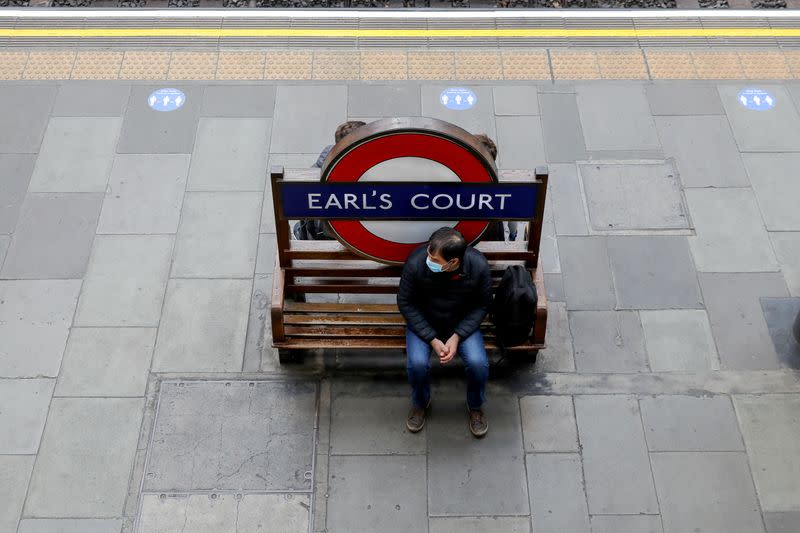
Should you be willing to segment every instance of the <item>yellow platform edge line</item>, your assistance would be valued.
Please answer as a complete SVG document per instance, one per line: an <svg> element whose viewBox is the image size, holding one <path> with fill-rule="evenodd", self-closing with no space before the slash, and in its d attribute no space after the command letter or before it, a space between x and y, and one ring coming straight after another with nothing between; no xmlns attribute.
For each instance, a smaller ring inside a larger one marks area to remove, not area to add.
<svg viewBox="0 0 800 533"><path fill-rule="evenodd" d="M0 28L0 37L11 38L80 38L183 37L187 38L264 37L379 38L546 38L590 38L605 37L610 38L729 37L752 38L775 37L800 37L800 28L675 28L653 29L546 29L521 28L499 29L319 29L308 28L265 29L240 28L32 28Z"/></svg>

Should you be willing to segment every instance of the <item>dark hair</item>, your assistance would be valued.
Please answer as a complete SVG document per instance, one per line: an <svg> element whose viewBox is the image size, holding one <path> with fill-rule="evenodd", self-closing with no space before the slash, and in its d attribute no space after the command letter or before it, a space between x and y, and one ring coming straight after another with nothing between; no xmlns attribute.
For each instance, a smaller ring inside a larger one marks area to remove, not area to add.
<svg viewBox="0 0 800 533"><path fill-rule="evenodd" d="M348 134L362 126L366 125L366 123L362 121L348 121L343 123L338 126L335 132L335 142L339 143L338 142Z"/></svg>
<svg viewBox="0 0 800 533"><path fill-rule="evenodd" d="M437 254L447 261L456 258L463 259L467 244L464 238L460 232L450 227L442 227L434 232L430 237L428 248L429 252Z"/></svg>
<svg viewBox="0 0 800 533"><path fill-rule="evenodd" d="M488 151L492 158L492 159L496 161L498 153L497 147L494 141L487 135L482 133L474 136L477 141Z"/></svg>

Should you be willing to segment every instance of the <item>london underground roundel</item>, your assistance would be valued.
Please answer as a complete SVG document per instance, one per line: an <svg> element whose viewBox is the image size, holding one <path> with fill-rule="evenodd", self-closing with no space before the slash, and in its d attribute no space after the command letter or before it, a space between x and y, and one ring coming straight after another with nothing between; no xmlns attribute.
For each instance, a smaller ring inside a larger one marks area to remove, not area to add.
<svg viewBox="0 0 800 533"><path fill-rule="evenodd" d="M364 182L398 182L421 183L454 182L497 183L497 172L491 157L469 132L445 122L427 118L394 118L376 121L360 128L343 139L334 147L323 165L321 181L331 183ZM384 263L396 264L404 262L413 250L428 240L432 232L443 226L456 227L470 244L476 242L490 224L480 220L445 221L427 220L329 220L328 222L338 239L356 253Z"/></svg>

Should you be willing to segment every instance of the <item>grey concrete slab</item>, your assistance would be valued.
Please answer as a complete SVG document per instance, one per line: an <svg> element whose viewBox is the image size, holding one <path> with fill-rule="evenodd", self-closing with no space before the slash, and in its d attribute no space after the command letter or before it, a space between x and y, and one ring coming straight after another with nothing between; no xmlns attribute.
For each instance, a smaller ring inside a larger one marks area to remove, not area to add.
<svg viewBox="0 0 800 533"><path fill-rule="evenodd" d="M26 495L28 484L35 460L35 455L0 455L0 497L4 503L0 508L0 530L10 532L16 532Z"/></svg>
<svg viewBox="0 0 800 533"><path fill-rule="evenodd" d="M782 232L780 233L770 233L770 239L779 265L785 278L786 283L792 296L800 296L800 232Z"/></svg>
<svg viewBox="0 0 800 533"><path fill-rule="evenodd" d="M527 454L526 459L533 528L536 533L581 532L590 533L590 528L580 455L575 453L549 453L545 454Z"/></svg>
<svg viewBox="0 0 800 533"><path fill-rule="evenodd" d="M656 162L634 163L585 163L578 166L587 202L589 221L592 227L597 231L632 230L664 230L689 228L688 214L683 199L677 174L670 162Z"/></svg>
<svg viewBox="0 0 800 533"><path fill-rule="evenodd" d="M800 311L800 298L762 298L761 303L769 332L777 355L783 366L796 369L800 367L800 344L793 335L793 324Z"/></svg>
<svg viewBox="0 0 800 533"><path fill-rule="evenodd" d="M548 196L551 200L554 207L553 211L555 222L556 231L558 235L584 235L588 234L584 198L581 188L576 166L571 164L555 164L549 166L550 174L548 182Z"/></svg>
<svg viewBox="0 0 800 533"><path fill-rule="evenodd" d="M432 517L429 522L429 533L479 533L495 531L501 531L505 533L531 533L530 519L526 517Z"/></svg>
<svg viewBox="0 0 800 533"><path fill-rule="evenodd" d="M654 83L646 87L646 93L652 114L656 116L665 115L683 115L687 116L708 115L724 115L725 112L718 92L715 86L689 85L682 83L668 82L666 83Z"/></svg>
<svg viewBox="0 0 800 533"><path fill-rule="evenodd" d="M307 169L312 167L317 160L320 154L318 153L294 154L280 154L270 153L268 156L268 161L267 172L275 165L282 166L286 169L298 168Z"/></svg>
<svg viewBox="0 0 800 533"><path fill-rule="evenodd" d="M720 363L706 310L658 310L656 311L641 311L640 315L651 371L656 372L702 372L719 369Z"/></svg>
<svg viewBox="0 0 800 533"><path fill-rule="evenodd" d="M312 488L311 479L306 473L312 471L313 439L317 390L315 383L298 381L239 381L223 382L168 382L161 385L159 408L153 431L154 436L147 463L144 490L155 491L241 490L254 491L307 491Z"/></svg>
<svg viewBox="0 0 800 533"><path fill-rule="evenodd" d="M105 192L108 181L121 122L121 118L107 117L79 118L65 117L61 118L55 117L49 122L31 180L29 191L34 192Z"/></svg>
<svg viewBox="0 0 800 533"><path fill-rule="evenodd" d="M565 302L556 302L548 300L548 319L545 343L547 348L539 351L536 360L536 370L542 372L575 372L574 354L572 337L570 332L567 308Z"/></svg>
<svg viewBox="0 0 800 533"><path fill-rule="evenodd" d="M56 388L56 396L111 396L115 397L132 396L144 396L156 335L156 328L74 328L70 334Z"/></svg>
<svg viewBox="0 0 800 533"><path fill-rule="evenodd" d="M258 249L255 274L272 274L275 266L275 260L277 243L275 234L259 234Z"/></svg>
<svg viewBox="0 0 800 533"><path fill-rule="evenodd" d="M762 510L766 512L789 511L800 511L800 479L797 474L800 469L800 426L797 415L800 404L800 398L789 395L760 395L758 396L734 396L734 403L748 453L749 460Z"/></svg>
<svg viewBox="0 0 800 533"><path fill-rule="evenodd" d="M689 208L696 230L696 236L688 238L697 269L701 272L746 272L777 271L777 263L754 196L750 189L690 189L685 192Z"/></svg>
<svg viewBox="0 0 800 533"><path fill-rule="evenodd" d="M548 198L545 203L545 208L543 216L542 232L540 243L540 253L541 265L544 273L561 273L561 267L553 212L552 201ZM518 239L524 238L524 229L519 229Z"/></svg>
<svg viewBox="0 0 800 533"><path fill-rule="evenodd" d="M651 460L660 502L665 533L684 533L688 531L701 531L711 533L727 533L732 531L763 532L764 528L759 511L745 453L703 452L676 452L651 454Z"/></svg>
<svg viewBox="0 0 800 533"><path fill-rule="evenodd" d="M529 515L529 509L522 443L522 433L518 404L515 398L493 395L488 399L485 409L490 428L486 436L477 441L469 432L467 410L462 393L441 399L437 395L436 414L428 421L427 428L429 446L428 461L428 476L429 512L431 516L447 515L454 516L489 515Z"/></svg>
<svg viewBox="0 0 800 533"><path fill-rule="evenodd" d="M772 109L764 111L751 110L743 106L738 99L738 95L743 86L739 85L720 85L718 89L740 151L745 152L788 152L800 150L800 118L785 88L777 85L762 85L758 87L774 95L775 104Z"/></svg>
<svg viewBox="0 0 800 533"><path fill-rule="evenodd" d="M571 311L569 315L570 329L573 339L577 372L623 373L630 372L644 372L648 370L647 358L642 329L638 315L635 311Z"/></svg>
<svg viewBox="0 0 800 533"><path fill-rule="evenodd" d="M766 525L767 533L793 533L800 530L800 512L772 513L768 512L763 514Z"/></svg>
<svg viewBox="0 0 800 533"><path fill-rule="evenodd" d="M102 194L29 194L22 205L17 226L0 277L7 279L77 279L84 276L102 202Z"/></svg>
<svg viewBox="0 0 800 533"><path fill-rule="evenodd" d="M18 533L120 533L122 526L122 519L115 519L23 519L20 523Z"/></svg>
<svg viewBox="0 0 800 533"><path fill-rule="evenodd" d="M228 192L206 193L187 193L183 207L181 221L176 240L172 273L172 277L252 277L255 270L259 228L259 211L262 207L262 193L244 192Z"/></svg>
<svg viewBox="0 0 800 533"><path fill-rule="evenodd" d="M11 237L3 235L0 238L0 268L1 268L5 258L8 248L10 245Z"/></svg>
<svg viewBox="0 0 800 533"><path fill-rule="evenodd" d="M575 93L542 93L540 97L542 127L547 159L549 163L570 163L587 158L587 152Z"/></svg>
<svg viewBox="0 0 800 533"><path fill-rule="evenodd" d="M640 406L649 451L743 451L744 447L730 398L726 396L697 397L687 396L657 396L640 399Z"/></svg>
<svg viewBox="0 0 800 533"><path fill-rule="evenodd" d="M54 377L58 375L62 356L67 340L81 285L80 280L59 281L55 280L31 281L0 281L0 337L3 341L0 351L0 377Z"/></svg>
<svg viewBox="0 0 800 533"><path fill-rule="evenodd" d="M220 117L243 118L272 117L274 113L276 89L274 85L251 84L243 85L211 85L205 87L200 115L204 117Z"/></svg>
<svg viewBox="0 0 800 533"><path fill-rule="evenodd" d="M267 119L211 118L200 118L197 135L189 173L188 190L195 191L264 191L267 174L267 157L271 128L271 121Z"/></svg>
<svg viewBox="0 0 800 533"><path fill-rule="evenodd" d="M579 436L583 451L583 462L589 510L590 514L657 514L659 510L638 405L634 398L625 396L576 396L575 405Z"/></svg>
<svg viewBox="0 0 800 533"><path fill-rule="evenodd" d="M22 203L29 185L35 162L35 156L24 154L0 154L0 207L0 234L9 234L14 232Z"/></svg>
<svg viewBox="0 0 800 533"><path fill-rule="evenodd" d="M333 143L335 128L347 119L347 87L338 85L312 86L307 85L299 86L282 85L277 87L276 110L273 126L270 148L270 153L312 153L320 150L325 146ZM314 128L309 128L307 124L314 124Z"/></svg>
<svg viewBox="0 0 800 533"><path fill-rule="evenodd" d="M0 383L0 454L36 454L38 450L40 441L53 391L54 381L50 379L2 379Z"/></svg>
<svg viewBox="0 0 800 533"><path fill-rule="evenodd" d="M545 288L548 302L565 302L565 295L562 274L558 273L545 273L544 278Z"/></svg>
<svg viewBox="0 0 800 533"><path fill-rule="evenodd" d="M591 518L592 533L663 533L661 518L659 515L620 515L602 516L598 515Z"/></svg>
<svg viewBox="0 0 800 533"><path fill-rule="evenodd" d="M259 232L263 234L266 233L276 233L276 228L273 199L271 186L266 186L262 203L262 208L260 220L260 227Z"/></svg>
<svg viewBox="0 0 800 533"><path fill-rule="evenodd" d="M161 88L157 86L133 86L126 110L117 150L120 154L181 154L192 153L202 99L203 88L198 86L177 86L185 95L186 101L180 108L170 112L161 112L151 109L148 104L147 99L154 90Z"/></svg>
<svg viewBox="0 0 800 533"><path fill-rule="evenodd" d="M418 116L420 112L420 87L415 84L393 85L353 84L348 87L347 117L363 117Z"/></svg>
<svg viewBox="0 0 800 533"><path fill-rule="evenodd" d="M39 149L58 88L56 85L39 85L21 84L19 85L6 85L0 89L0 114L3 118L3 127L0 131L0 153L37 153Z"/></svg>
<svg viewBox="0 0 800 533"><path fill-rule="evenodd" d="M330 460L330 475L327 520L327 530L333 533L362 530L388 532L425 531L428 526L428 517L424 511L426 507L425 472L426 462L423 456L365 456L333 456Z"/></svg>
<svg viewBox="0 0 800 533"><path fill-rule="evenodd" d="M573 310L614 309L616 301L605 237L576 237L559 237L559 248L566 296L567 308Z"/></svg>
<svg viewBox="0 0 800 533"><path fill-rule="evenodd" d="M149 154L151 155L119 155L115 158L98 226L98 233L132 234L177 233L178 226L186 185L190 161L188 155Z"/></svg>
<svg viewBox="0 0 800 533"><path fill-rule="evenodd" d="M686 237L678 236L612 236L607 239L608 250L619 309L703 308L703 301Z"/></svg>
<svg viewBox="0 0 800 533"><path fill-rule="evenodd" d="M495 115L502 116L540 115L539 106L538 87L529 85L514 85L510 86L495 86L493 89L493 96Z"/></svg>
<svg viewBox="0 0 800 533"><path fill-rule="evenodd" d="M308 530L310 501L308 496L304 494L216 494L212 496L205 494L171 494L164 498L157 494L145 494L142 498L142 508L139 520L139 531L146 531L150 533L171 533L183 530L198 533L229 533L249 531L282 531L303 532Z"/></svg>
<svg viewBox="0 0 800 533"><path fill-rule="evenodd" d="M525 451L530 453L535 452L575 452L579 450L573 402L571 396L525 396L520 399L520 405Z"/></svg>
<svg viewBox="0 0 800 533"><path fill-rule="evenodd" d="M332 407L331 438L331 454L366 455L426 454L426 441L424 434L411 434L405 427L405 421L410 405L409 398L405 396L369 395L352 395L341 393L334 396Z"/></svg>
<svg viewBox="0 0 800 533"><path fill-rule="evenodd" d="M629 83L624 85L610 84L579 85L576 87L578 107L586 143L587 150L593 151L616 150L657 150L661 147L643 86Z"/></svg>
<svg viewBox="0 0 800 533"><path fill-rule="evenodd" d="M533 169L546 163L540 118L533 116L505 116L496 118L498 157L498 167L502 169Z"/></svg>
<svg viewBox="0 0 800 533"><path fill-rule="evenodd" d="M472 108L465 110L452 110L444 106L439 99L441 92L448 86L444 85L422 85L421 90L421 108L423 116L436 118L450 122L474 134L485 133L497 142L497 133L495 122L492 86L473 86L469 87L476 95L477 101ZM499 151L502 152L503 148L498 142Z"/></svg>
<svg viewBox="0 0 800 533"><path fill-rule="evenodd" d="M234 372L241 371L246 332L248 311L252 282L248 280L197 280L178 279L169 281L152 367L154 372Z"/></svg>
<svg viewBox="0 0 800 533"><path fill-rule="evenodd" d="M727 119L723 116L672 116L670 117L657 117L655 121L666 156L674 158L683 187L747 187L749 183L742 160Z"/></svg>
<svg viewBox="0 0 800 533"><path fill-rule="evenodd" d="M800 154L780 153L768 154L746 154L742 155L765 225L769 231L800 231L800 215L796 202L792 200L800 197L800 183L796 176L796 170L800 164Z"/></svg>
<svg viewBox="0 0 800 533"><path fill-rule="evenodd" d="M777 369L781 366L776 354L759 301L761 297L788 297L783 279L779 274L761 274L700 274L699 279L704 296L712 329L723 369Z"/></svg>
<svg viewBox="0 0 800 533"><path fill-rule="evenodd" d="M53 109L52 116L57 117L85 117L89 116L98 117L121 117L129 100L131 89L130 85L104 82L66 82L59 86Z"/></svg>
<svg viewBox="0 0 800 533"><path fill-rule="evenodd" d="M102 518L117 517L122 513L135 452L144 404L144 399L110 398L55 398L52 404L25 506L25 516L34 517Z"/></svg>
<svg viewBox="0 0 800 533"><path fill-rule="evenodd" d="M170 235L102 235L96 237L75 317L75 326L158 326L172 255L174 237Z"/></svg>

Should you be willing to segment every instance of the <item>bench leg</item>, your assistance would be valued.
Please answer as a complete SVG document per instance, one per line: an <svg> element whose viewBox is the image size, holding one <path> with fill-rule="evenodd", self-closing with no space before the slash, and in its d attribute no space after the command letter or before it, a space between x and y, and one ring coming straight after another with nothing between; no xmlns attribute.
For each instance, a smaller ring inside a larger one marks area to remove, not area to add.
<svg viewBox="0 0 800 533"><path fill-rule="evenodd" d="M278 349L279 361L281 365L296 364L302 364L304 361L304 356L305 354L303 350L294 350Z"/></svg>

